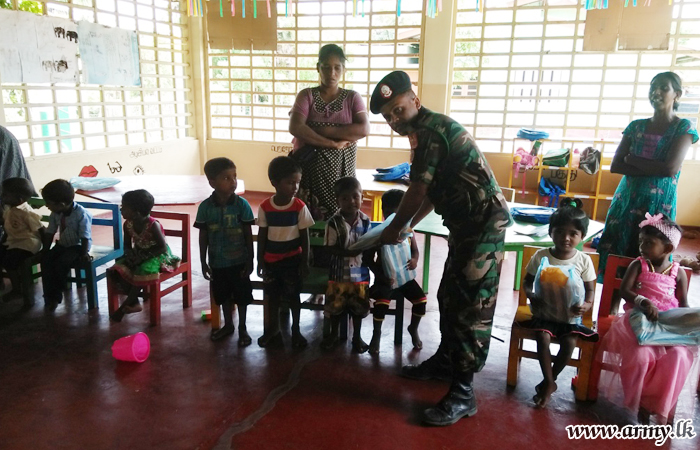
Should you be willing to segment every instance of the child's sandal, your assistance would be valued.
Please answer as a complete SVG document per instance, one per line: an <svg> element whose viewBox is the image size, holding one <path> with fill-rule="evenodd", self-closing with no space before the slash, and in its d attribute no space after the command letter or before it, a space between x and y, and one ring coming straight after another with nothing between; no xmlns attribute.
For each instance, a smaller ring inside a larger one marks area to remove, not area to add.
<svg viewBox="0 0 700 450"><path fill-rule="evenodd" d="M244 332L239 334L238 347L246 347L252 344L252 339L248 334Z"/></svg>
<svg viewBox="0 0 700 450"><path fill-rule="evenodd" d="M282 336L280 332L279 332L274 335L267 335L265 334L258 339L258 345L263 348L268 347L274 347L283 345L283 341Z"/></svg>
<svg viewBox="0 0 700 450"><path fill-rule="evenodd" d="M308 342L304 336L300 334L293 334L292 339L292 347L297 349L301 349L307 347L308 343Z"/></svg>

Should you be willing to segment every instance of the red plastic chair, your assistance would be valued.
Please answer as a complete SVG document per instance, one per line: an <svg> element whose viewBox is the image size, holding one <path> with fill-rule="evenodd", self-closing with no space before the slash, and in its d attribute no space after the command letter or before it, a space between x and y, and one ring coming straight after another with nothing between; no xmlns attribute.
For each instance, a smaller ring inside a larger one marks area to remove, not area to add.
<svg viewBox="0 0 700 450"><path fill-rule="evenodd" d="M152 327L161 323L161 297L181 288L183 289L183 308L192 307L192 277L190 259L190 219L189 214L172 212L152 211L151 216L157 219L163 219L176 221L180 223L180 227L170 228L164 224L164 236L172 236L181 238L182 259L178 268L170 273L161 273L158 279L140 282L130 282L134 285L143 286L146 291L150 309L150 322ZM119 295L116 284L111 277L107 277L109 314L113 314L119 307ZM162 283L181 274L183 279L162 290Z"/></svg>
<svg viewBox="0 0 700 450"><path fill-rule="evenodd" d="M588 400L596 400L598 395L598 387L600 376L602 370L614 370L614 368L608 365L603 363L599 360L598 353L601 343L605 335L609 330L613 321L619 310L621 296L619 292L622 280L627 268L634 259L627 257L614 255L610 255L607 260L606 270L604 276L604 280L597 320L597 331L601 339L595 345L594 356L589 379L588 396ZM692 273L691 269L683 268L686 272L689 286Z"/></svg>

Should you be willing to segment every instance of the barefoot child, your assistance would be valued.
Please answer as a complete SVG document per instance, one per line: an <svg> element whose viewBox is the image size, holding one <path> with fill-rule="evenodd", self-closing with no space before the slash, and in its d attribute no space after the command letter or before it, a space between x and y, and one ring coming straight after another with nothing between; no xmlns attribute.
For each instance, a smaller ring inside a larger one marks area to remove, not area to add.
<svg viewBox="0 0 700 450"><path fill-rule="evenodd" d="M666 424L669 420L693 363L695 348L680 345L670 346L643 346L638 344L637 338L630 325L630 316L633 310L639 310L651 321L656 321L660 312L688 307L687 296L688 282L685 270L679 270L679 263L671 260L671 255L680 242L681 234L680 227L661 214L652 216L647 212L646 219L640 223L639 248L641 256L630 264L621 283L620 290L626 312L615 320L601 343L601 349L598 353L603 361L617 368L614 374L606 371L601 382L601 394L614 400L621 384L625 407L638 413L640 423L649 424L650 415L656 415L658 424Z"/></svg>
<svg viewBox="0 0 700 450"><path fill-rule="evenodd" d="M44 227L41 221L41 216L35 212L26 202L33 195L34 190L30 181L24 178L7 178L2 183L3 224L5 232L0 249L0 269L6 270L12 284L12 291L8 295L20 294L22 289L28 289L30 286L20 286L18 270L24 260L36 254L41 250Z"/></svg>
<svg viewBox="0 0 700 450"><path fill-rule="evenodd" d="M65 288L68 280L70 268L77 263L88 264L90 260L89 251L92 243L91 232L92 216L87 210L74 201L75 192L72 186L68 181L61 179L50 181L42 190L42 196L46 202L46 206L51 212L42 247L42 282L46 309L53 311L62 300L62 292ZM51 247L56 231L60 234L55 246Z"/></svg>
<svg viewBox="0 0 700 450"><path fill-rule="evenodd" d="M375 284L370 288L369 297L375 300L374 313L374 327L372 339L369 346L369 354L378 354L380 344L382 323L388 310L393 289L399 290L400 294L412 303L412 311L411 322L408 328L415 349L422 349L422 344L418 332L418 326L426 311L426 296L422 289L415 280L415 271L419 256L419 250L414 238L410 238L410 259L406 260L404 267L396 267L394 271L405 271L407 276L414 277L400 286L396 285L396 280L389 278L384 270L382 250L376 251L376 259L369 257L367 263L375 276ZM385 220L396 211L404 195L404 191L393 189L382 194L382 211ZM386 245L383 247L395 247L400 248L404 243L391 246Z"/></svg>
<svg viewBox="0 0 700 450"><path fill-rule="evenodd" d="M223 309L224 326L210 335L214 342L234 333L233 316L233 307L235 303L238 307L239 323L239 347L249 346L252 341L247 331L246 324L247 306L253 301L250 278L253 268L253 249L252 226L254 219L251 207L246 200L235 194L237 183L236 165L229 158L222 157L209 160L203 168L210 185L214 190L213 194L200 204L194 226L200 230L199 239L200 257L204 279L211 280L211 291L217 305L221 305Z"/></svg>
<svg viewBox="0 0 700 450"><path fill-rule="evenodd" d="M265 322L270 324L258 341L259 346L264 347L275 343L280 344L282 340L279 324L279 306L282 299L288 300L292 314L292 347L297 348L307 347L307 341L301 333L299 324L301 304L300 299L303 278L307 276L309 271L309 227L314 224L311 214L303 201L295 197L299 188L302 175L301 168L291 157L281 156L270 161L268 172L269 178L276 191L275 195L266 200L260 205L258 213L258 274L263 278L265 293L269 300L268 317Z"/></svg>
<svg viewBox="0 0 700 450"><path fill-rule="evenodd" d="M177 268L181 259L172 254L165 240L162 224L149 215L154 205L154 198L148 191L141 189L127 192L123 195L121 210L124 221L123 227L124 235L124 256L118 259L110 270L108 275L115 278L122 291L127 293L127 297L120 307L109 317L116 322L121 321L124 315L143 311L137 296L142 290L141 286L131 283L157 279L160 273L171 272Z"/></svg>
<svg viewBox="0 0 700 450"><path fill-rule="evenodd" d="M327 222L324 241L332 256L324 310L331 318L331 333L325 337L321 345L323 349L330 350L339 342L339 327L342 314L349 311L353 320L353 330L352 347L354 352L365 353L369 347L362 339L360 333L362 319L368 315L370 308L368 295L369 269L363 265L362 250L348 250L349 246L356 242L363 235L369 231L371 224L369 218L360 210L362 203L362 189L358 180L353 177L343 177L336 181L334 189L339 209Z"/></svg>
<svg viewBox="0 0 700 450"><path fill-rule="evenodd" d="M551 248L545 248L537 251L526 267L527 274L524 283L525 292L532 303L548 304L558 299L540 298L539 293L533 292L535 277L542 259L546 257L552 266L572 266L583 281L585 293L584 303L570 307L574 318L567 323L539 317L537 312L539 308L534 310L532 319L517 324L536 331L538 357L544 378L542 382L535 387L536 393L533 399L538 408L544 408L557 388L555 381L570 360L578 338L594 341L598 341L598 335L582 325L580 316L593 306L596 272L590 257L576 248L586 234L589 222L587 215L581 208L583 203L577 199L566 198L561 201L561 206L550 216L549 233L555 246ZM556 337L560 345L559 351L553 362L550 350L551 337Z"/></svg>

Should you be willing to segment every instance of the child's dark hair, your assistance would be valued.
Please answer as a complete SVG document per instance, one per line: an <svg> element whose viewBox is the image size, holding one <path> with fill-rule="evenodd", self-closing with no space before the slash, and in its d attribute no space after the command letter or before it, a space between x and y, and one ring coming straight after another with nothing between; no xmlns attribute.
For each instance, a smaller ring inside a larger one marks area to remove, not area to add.
<svg viewBox="0 0 700 450"><path fill-rule="evenodd" d="M302 172L301 166L293 159L287 156L280 156L273 159L268 166L268 176L271 182L277 182L291 175Z"/></svg>
<svg viewBox="0 0 700 450"><path fill-rule="evenodd" d="M551 235L554 228L570 224L573 224L575 228L581 232L582 236L585 236L587 232L589 223L589 218L582 208L583 204L580 199L567 197L560 200L558 209L551 215L549 225L549 234Z"/></svg>
<svg viewBox="0 0 700 450"><path fill-rule="evenodd" d="M228 158L224 157L217 157L219 158L214 158L206 162L203 169L208 179L211 180L215 179L219 174L225 170L237 168L234 162Z"/></svg>
<svg viewBox="0 0 700 450"><path fill-rule="evenodd" d="M14 177L5 179L2 183L2 192L10 193L21 197L27 199L34 195L34 189L31 182L27 179L18 177Z"/></svg>
<svg viewBox="0 0 700 450"><path fill-rule="evenodd" d="M122 196L122 204L126 205L141 215L146 216L150 214L154 204L154 197L146 190L140 189L127 192Z"/></svg>
<svg viewBox="0 0 700 450"><path fill-rule="evenodd" d="M344 177L339 179L334 183L333 190L336 196L337 197L346 192L353 190L362 190L361 185L358 180L354 177Z"/></svg>
<svg viewBox="0 0 700 450"><path fill-rule="evenodd" d="M397 189L391 189L383 194L381 199L382 203L382 211L393 212L397 209L404 195L404 191Z"/></svg>
<svg viewBox="0 0 700 450"><path fill-rule="evenodd" d="M75 193L74 189L68 181L63 179L56 179L45 185L41 192L43 198L47 201L58 203L64 203L66 204L74 202Z"/></svg>
<svg viewBox="0 0 700 450"><path fill-rule="evenodd" d="M654 226L650 225L646 225L640 229L640 234L642 233L660 239L664 245L674 245L667 236L661 230ZM669 227L674 228L681 232L683 231L681 227L673 221L667 216L663 214L663 224Z"/></svg>

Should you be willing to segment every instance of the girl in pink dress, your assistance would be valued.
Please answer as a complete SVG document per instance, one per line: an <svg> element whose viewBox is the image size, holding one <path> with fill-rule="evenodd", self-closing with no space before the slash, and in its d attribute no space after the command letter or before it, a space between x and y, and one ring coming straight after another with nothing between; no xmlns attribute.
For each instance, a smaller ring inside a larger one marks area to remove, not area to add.
<svg viewBox="0 0 700 450"><path fill-rule="evenodd" d="M640 225L640 257L630 264L622 281L620 291L625 303L625 314L617 318L603 339L598 357L615 368L613 372L604 372L601 381L601 394L613 400L621 382L623 398L623 406L637 412L640 423L648 424L650 415L656 414L658 424L666 424L674 408L693 363L694 349L682 346L640 346L630 325L629 316L633 308L639 308L651 322L657 320L659 312L679 307L687 307L687 291L688 281L684 270L679 270L679 264L671 260L670 256L679 243L681 236L681 228L661 214L652 216L647 212L646 219Z"/></svg>

